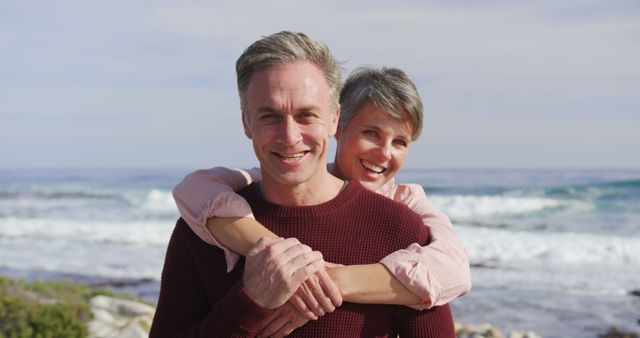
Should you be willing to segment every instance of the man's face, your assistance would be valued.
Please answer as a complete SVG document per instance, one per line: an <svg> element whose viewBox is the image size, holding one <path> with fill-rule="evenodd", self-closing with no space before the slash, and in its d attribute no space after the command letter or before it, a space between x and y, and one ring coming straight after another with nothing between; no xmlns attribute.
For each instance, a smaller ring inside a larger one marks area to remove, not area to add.
<svg viewBox="0 0 640 338"><path fill-rule="evenodd" d="M278 183L293 186L306 183L314 183L319 169L326 170L326 156L329 139L336 131L338 114L338 110L332 110L328 86L321 70L310 62L284 64L272 66L253 74L247 92L248 101L246 109L243 113L243 122L246 135L252 139L254 150L261 164L264 183Z"/></svg>

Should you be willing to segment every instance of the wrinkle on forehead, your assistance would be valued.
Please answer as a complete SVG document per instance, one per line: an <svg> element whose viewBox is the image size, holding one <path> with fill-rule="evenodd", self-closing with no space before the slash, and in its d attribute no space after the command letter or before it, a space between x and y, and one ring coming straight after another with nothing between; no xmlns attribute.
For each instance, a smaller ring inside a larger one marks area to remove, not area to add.
<svg viewBox="0 0 640 338"><path fill-rule="evenodd" d="M247 92L256 99L261 99L272 107L285 106L309 107L314 106L330 108L330 101L329 88L322 72L318 67L308 62L295 63L276 65L266 68L257 72L253 75Z"/></svg>

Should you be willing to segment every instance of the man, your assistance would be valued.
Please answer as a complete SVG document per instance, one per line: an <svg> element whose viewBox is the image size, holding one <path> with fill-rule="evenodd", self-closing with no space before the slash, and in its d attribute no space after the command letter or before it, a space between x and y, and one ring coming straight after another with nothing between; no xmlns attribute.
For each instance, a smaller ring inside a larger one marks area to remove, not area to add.
<svg viewBox="0 0 640 338"><path fill-rule="evenodd" d="M339 114L338 99L341 77L336 61L325 46L299 33L281 32L256 41L238 59L236 66L245 133L251 140L262 170L262 181L251 185L239 192L250 204L258 221L289 239L262 240L249 252L245 262L226 275L223 252L199 240L182 220L178 222L168 248L157 311L150 336L253 336L275 316L304 281L323 268L321 255L291 237L295 237L322 252L328 261L349 265L375 263L388 253L416 242L427 242L428 234L419 217L406 208L355 183L348 183L333 176L327 171L326 157L329 139L336 131ZM294 331L293 336L393 336L397 335L445 337L453 336L453 327L448 305L421 313L404 307L385 305L365 305L346 303L335 311Z"/></svg>

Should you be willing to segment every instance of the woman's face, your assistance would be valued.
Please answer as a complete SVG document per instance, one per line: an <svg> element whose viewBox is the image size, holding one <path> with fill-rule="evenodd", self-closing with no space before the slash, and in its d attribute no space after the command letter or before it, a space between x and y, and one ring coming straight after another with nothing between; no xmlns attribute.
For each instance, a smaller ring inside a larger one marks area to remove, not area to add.
<svg viewBox="0 0 640 338"><path fill-rule="evenodd" d="M364 105L352 118L343 130L339 125L336 137L337 141L336 160L336 174L341 175L348 180L357 181L370 190L376 190L393 178L404 163L408 154L411 137L411 126L409 121L394 118L370 102Z"/></svg>

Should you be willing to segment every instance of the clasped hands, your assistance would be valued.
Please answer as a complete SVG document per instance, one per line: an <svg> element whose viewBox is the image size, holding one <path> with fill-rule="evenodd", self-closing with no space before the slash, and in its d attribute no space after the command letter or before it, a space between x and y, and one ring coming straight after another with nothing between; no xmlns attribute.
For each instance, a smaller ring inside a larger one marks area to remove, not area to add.
<svg viewBox="0 0 640 338"><path fill-rule="evenodd" d="M264 307L275 311L265 323L258 336L263 337L280 337L288 335L297 328L312 320L334 311L336 307L342 305L342 297L337 286L326 272L327 268L334 265L324 261L321 253L301 243L296 238L278 239L262 237L249 252L246 257L243 285L248 295L258 304Z"/></svg>

